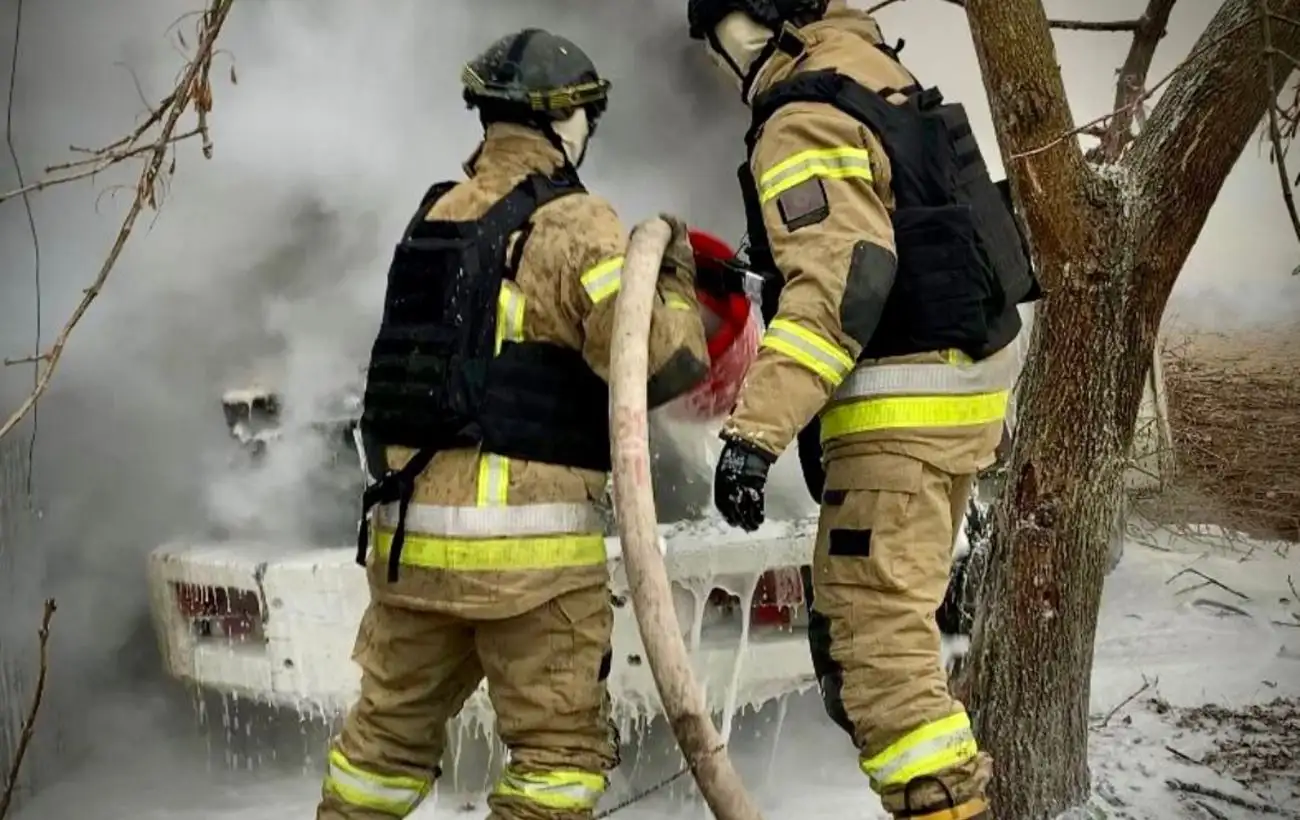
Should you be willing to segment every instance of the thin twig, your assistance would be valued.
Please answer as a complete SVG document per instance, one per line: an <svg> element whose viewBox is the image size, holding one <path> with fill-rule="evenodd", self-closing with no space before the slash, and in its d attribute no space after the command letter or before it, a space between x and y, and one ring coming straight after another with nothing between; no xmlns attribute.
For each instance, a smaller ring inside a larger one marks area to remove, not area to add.
<svg viewBox="0 0 1300 820"><path fill-rule="evenodd" d="M1278 175L1284 202L1296 238L1300 241L1300 215L1297 208L1286 163L1282 128L1278 114L1277 98L1282 91L1279 87L1273 59L1275 55L1290 57L1273 47L1271 15L1267 0L1256 0L1257 17L1262 41L1265 79L1268 96L1267 106L1269 135L1272 146L1272 153ZM1294 65L1295 58L1290 58Z"/></svg>
<svg viewBox="0 0 1300 820"><path fill-rule="evenodd" d="M212 58L213 46L230 11L233 0L212 0L199 25L199 39L195 55L187 66L176 88L169 97L169 103L150 116L149 121L162 120L158 134L146 152L147 160L135 187L135 195L111 249L99 271L46 353L47 359L39 380L31 393L0 427L0 439L16 427L29 412L48 388L71 333L100 292L116 264L137 220L144 209L159 207L158 186L164 173L164 164L180 118L192 103L204 114L211 109L211 88L203 84ZM201 115L197 128L207 149L206 119ZM128 136L126 145L134 145Z"/></svg>
<svg viewBox="0 0 1300 820"><path fill-rule="evenodd" d="M1274 806L1253 802L1205 785L1170 778L1166 780L1166 785L1173 790L1195 795L1214 799L1245 809L1268 814L1283 814L1281 810Z"/></svg>
<svg viewBox="0 0 1300 820"><path fill-rule="evenodd" d="M36 364L47 360L48 356L44 353L40 354L26 356L15 358L6 358L3 362L5 366L13 366L25 364Z"/></svg>
<svg viewBox="0 0 1300 820"><path fill-rule="evenodd" d="M1231 820L1228 816L1221 811L1213 807L1209 804L1201 801L1192 801L1207 814L1215 820Z"/></svg>
<svg viewBox="0 0 1300 820"><path fill-rule="evenodd" d="M75 173L58 175L45 178L8 192L0 193L0 202L18 196L23 196L62 184L96 176L111 167L124 161L150 153L156 149L157 142L134 146L126 150L99 149L107 153L96 152L94 157L53 166L46 170L58 170L79 169ZM181 133L170 135L167 139L168 144L177 143L201 134L201 129L197 127ZM73 147L74 150L85 150Z"/></svg>
<svg viewBox="0 0 1300 820"><path fill-rule="evenodd" d="M1050 27L1063 30L1106 33L1130 31L1136 31L1142 20L1097 21L1067 20L1048 20ZM904 0L883 0L866 9L868 14L873 14L882 9L895 4ZM942 0L949 4L965 9L965 0Z"/></svg>
<svg viewBox="0 0 1300 820"><path fill-rule="evenodd" d="M1154 680L1148 680L1144 674L1142 686L1133 692L1121 701L1107 713L1101 721L1093 727L1097 729L1105 728L1117 713L1154 685L1158 684L1158 677Z"/></svg>
<svg viewBox="0 0 1300 820"><path fill-rule="evenodd" d="M1119 72L1113 106L1117 114L1102 131L1101 140L1093 158L1103 163L1112 163L1118 161L1124 150L1133 138L1133 121L1141 128L1145 119L1143 105L1140 101L1157 47L1165 35L1169 19L1176 0L1150 0L1135 32L1129 52Z"/></svg>
<svg viewBox="0 0 1300 820"><path fill-rule="evenodd" d="M1230 587L1200 571L1194 568L1189 567L1180 571L1172 576L1166 581L1166 585L1170 583L1185 574L1192 574L1198 576L1208 583L1218 587L1231 594L1235 595L1245 601L1251 601L1250 597Z"/></svg>
<svg viewBox="0 0 1300 820"><path fill-rule="evenodd" d="M1179 759L1189 764L1197 766L1202 766L1204 765L1203 761L1197 760L1173 747L1166 745L1165 749Z"/></svg>
<svg viewBox="0 0 1300 820"><path fill-rule="evenodd" d="M18 0L16 5L14 35L6 108L7 112L5 138L20 188L24 187L25 181L13 136L13 117L22 28L23 0ZM42 311L41 248L33 210L29 195L25 192L22 197L32 243L34 256L33 280L34 286L34 328L33 355L39 358L42 347ZM39 430L39 417L35 404L32 413L33 422L28 445L26 481L26 494L31 497L34 477L34 453ZM38 387L40 376L40 365L38 360L33 360L33 392Z"/></svg>
<svg viewBox="0 0 1300 820"><path fill-rule="evenodd" d="M1099 126L1104 126L1121 113L1131 112L1153 96L1192 62L1223 41L1256 24L1255 19L1234 26L1216 37L1212 38L1193 51L1160 80L1135 98L1122 110L1114 110L1086 122L1062 134L1045 144L1011 156L1009 160L1022 160L1047 151L1069 138L1084 134Z"/></svg>
<svg viewBox="0 0 1300 820"><path fill-rule="evenodd" d="M8 814L24 760L33 737L35 724L42 703L48 672L48 644L50 632L50 624L57 607L54 599L46 599L41 624L38 634L39 642L39 664L36 685L27 714L22 724L18 741L6 780L3 794L0 798L0 820L4 819Z"/></svg>
<svg viewBox="0 0 1300 820"><path fill-rule="evenodd" d="M689 762L675 773L644 789L638 791L627 798L595 815L594 820L604 820L658 792L680 779L692 771L692 767ZM725 750L725 743L708 751L696 764Z"/></svg>

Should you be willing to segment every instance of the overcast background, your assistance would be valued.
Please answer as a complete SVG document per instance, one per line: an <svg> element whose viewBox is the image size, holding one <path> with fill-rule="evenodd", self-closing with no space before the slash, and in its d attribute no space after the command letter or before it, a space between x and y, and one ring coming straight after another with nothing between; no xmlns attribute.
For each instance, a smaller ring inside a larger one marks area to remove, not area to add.
<svg viewBox="0 0 1300 820"><path fill-rule="evenodd" d="M579 42L614 82L614 96L583 169L588 186L612 199L628 224L664 209L737 241L743 224L733 170L741 158L746 111L685 36L683 3L676 0L374 0L239 0L221 38L211 123L216 157L204 162L195 141L179 146L175 180L157 221L142 220L105 291L76 332L41 411L35 458L35 521L0 505L10 535L0 547L0 749L6 748L30 683L32 639L43 595L59 596L52 678L36 771L142 745L139 718L164 719L148 695L156 669L145 607L144 556L166 539L249 522L289 534L307 532L316 513L299 475L309 453L290 453L253 489L231 483L218 396L257 377L284 388L292 412L313 413L353 377L376 326L388 253L411 209L429 183L455 174L478 140L478 122L460 103L458 67L493 37L528 24L548 27ZM127 66L153 101L168 91L182 60L164 35L179 6L163 0L27 0L12 118L15 147L28 182L68 156L68 146L110 143L130 130L143 108ZM1300 282L1287 275L1300 261L1270 167L1253 145L1229 179L1179 284L1180 313L1202 321L1259 323L1284 319L1300 308ZM134 164L127 173L38 193L31 199L40 236L44 347L91 281L118 229L128 196L102 193L137 174ZM881 14L887 37L907 39L904 58L921 78L967 104L990 165L1000 166L964 14L941 0L908 0ZM36 294L33 248L23 204L17 199L0 204L0 357L32 353ZM1058 53L1078 121L1108 111L1128 36L1061 32ZM1177 63L1215 10L1210 0L1181 2L1151 74L1159 77ZM22 490L26 434L0 444L0 492ZM1090 19L1138 16L1142 0L1048 3L1057 17L1086 4ZM30 386L30 367L0 371L0 416L6 416ZM0 0L0 75L7 86L17 0ZM15 168L0 160L0 190L17 187Z"/></svg>

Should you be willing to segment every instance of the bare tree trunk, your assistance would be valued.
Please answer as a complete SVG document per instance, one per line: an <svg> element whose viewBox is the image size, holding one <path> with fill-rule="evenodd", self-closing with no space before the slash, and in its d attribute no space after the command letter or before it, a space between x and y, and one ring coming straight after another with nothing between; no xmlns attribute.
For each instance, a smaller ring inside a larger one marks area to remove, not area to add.
<svg viewBox="0 0 1300 820"><path fill-rule="evenodd" d="M1039 0L968 0L967 9L1004 160L1025 215L1047 296L1039 306L1019 394L1018 425L1006 486L995 512L995 533L983 585L970 666L960 688L969 692L981 743L995 757L994 803L998 820L1047 820L1088 799L1087 724L1094 642L1112 518L1161 316L1174 282L1229 171L1264 115L1269 95L1261 82L1262 53L1251 0L1227 0L1197 45L1192 59L1171 83L1144 130L1118 164L1098 171L1086 164L1076 137L1045 13ZM1296 54L1300 36L1296 26L1278 26L1279 47ZM1300 0L1272 0L1273 12L1295 18Z"/></svg>
<svg viewBox="0 0 1300 820"><path fill-rule="evenodd" d="M702 690L695 680L672 600L670 585L659 550L657 520L651 480L647 414L647 342L659 268L670 234L669 225L657 218L636 226L630 239L622 286L615 309L611 369L614 502L626 570L637 622L661 701L677 742L713 815L720 820L761 820L761 816L732 765L723 742L706 707Z"/></svg>

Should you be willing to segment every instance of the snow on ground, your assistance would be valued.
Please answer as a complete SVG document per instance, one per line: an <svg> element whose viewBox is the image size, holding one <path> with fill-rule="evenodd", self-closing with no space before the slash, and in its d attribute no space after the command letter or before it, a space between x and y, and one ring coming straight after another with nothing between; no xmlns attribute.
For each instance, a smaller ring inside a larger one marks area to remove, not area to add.
<svg viewBox="0 0 1300 820"><path fill-rule="evenodd" d="M1300 550L1230 542L1213 536L1177 537L1166 531L1134 533L1122 562L1107 584L1096 651L1091 752L1095 787L1091 816L1131 820L1243 820L1261 817L1300 817L1300 604L1292 584L1300 585ZM311 817L319 785L319 739L303 728L300 746L317 751L305 770L298 759L246 761L234 769L210 763L222 754L164 727L177 724L186 702L169 695L142 695L123 703L120 711L87 718L104 722L105 750L91 761L70 762L67 779L33 798L18 820L278 820ZM866 820L880 816L880 808L858 772L849 740L825 718L815 694L791 698L737 720L732 755L770 820L823 817ZM609 808L672 775L680 763L661 724L628 749L605 805ZM709 814L693 797L687 776L615 813L620 820L704 820ZM482 793L453 794L448 788L419 810L418 820L483 817ZM236 735L253 734L252 724L230 724Z"/></svg>

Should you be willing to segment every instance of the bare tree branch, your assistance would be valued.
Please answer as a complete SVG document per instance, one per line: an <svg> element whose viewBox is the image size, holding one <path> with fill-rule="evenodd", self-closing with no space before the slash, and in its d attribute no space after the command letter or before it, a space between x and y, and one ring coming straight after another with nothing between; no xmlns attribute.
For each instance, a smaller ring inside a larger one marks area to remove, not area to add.
<svg viewBox="0 0 1300 820"><path fill-rule="evenodd" d="M14 40L10 65L10 74L6 105L5 141L12 161L20 188L27 185L13 135L13 114L22 38L23 0L18 0L15 11ZM34 324L33 355L38 357L43 347L43 322L42 256L40 239L29 194L23 193L22 198L33 249ZM39 431L39 420L37 408L33 406L31 432L29 439L26 478L26 493L31 494L34 477L34 453ZM39 383L40 367L34 366L32 376L34 390Z"/></svg>
<svg viewBox="0 0 1300 820"><path fill-rule="evenodd" d="M1257 0L1225 0L1186 61L1174 75L1141 133L1137 136L1125 156L1133 197L1131 216L1144 243L1138 258L1168 258L1171 248L1190 248L1203 227L1209 209L1187 209L1186 202L1213 202L1227 176L1276 101L1276 92L1259 81L1272 57L1263 57ZM1164 267L1134 282L1139 288L1152 288L1168 297L1183 261ZM1286 53L1300 53L1300 27L1288 25L1270 29L1273 48ZM1300 0L1271 0L1272 18L1300 16Z"/></svg>
<svg viewBox="0 0 1300 820"><path fill-rule="evenodd" d="M1169 19L1176 0L1149 0L1147 8L1139 22L1131 47L1119 74L1113 108L1116 113L1106 129L1094 157L1102 163L1116 163L1133 137L1132 130L1134 119L1144 119L1142 107L1148 73L1159 42L1164 37Z"/></svg>
<svg viewBox="0 0 1300 820"><path fill-rule="evenodd" d="M1108 33L1131 31L1136 31L1141 24L1142 20L1093 21L1049 19L1048 24L1051 28L1074 31ZM882 9L904 0L883 0L866 9L870 15ZM967 0L943 0L943 2L965 9Z"/></svg>
<svg viewBox="0 0 1300 820"><path fill-rule="evenodd" d="M1153 85L1133 98L1124 108L1111 111L1055 136L1052 140L1011 156L1010 160L1020 160L1042 153L1075 136L1085 135L1099 138L1105 134L1111 121L1122 114L1132 115L1134 109L1145 103L1200 57L1226 40L1255 25L1256 21L1251 18L1197 44L1187 57Z"/></svg>
<svg viewBox="0 0 1300 820"><path fill-rule="evenodd" d="M1041 42L1049 26L1042 4L1001 0L967 0L968 20L986 88L1000 88L1006 93L990 94L989 102L1005 167L1019 158L1023 165L1010 175L1017 197L1025 209L1025 220L1036 249L1047 258L1068 257L1076 247L1093 245L1087 212L1089 174L1079 144L1058 137L1072 129L1073 118L1050 36L1045 49L1026 48L1026 44ZM1052 289L1057 271L1043 271L1045 288Z"/></svg>
<svg viewBox="0 0 1300 820"><path fill-rule="evenodd" d="M93 177L124 161L150 153L157 147L156 141L146 144L114 149L107 148L94 150L89 158L47 167L46 172L64 170L73 172L48 177L14 190L0 193L0 202L16 197L39 191L61 184ZM169 136L166 141L170 144L183 141L204 133L201 128L197 127L181 133ZM72 151L85 151L75 146L69 146ZM210 149L210 141L204 145Z"/></svg>
<svg viewBox="0 0 1300 820"><path fill-rule="evenodd" d="M48 672L48 645L51 621L57 607L54 599L46 599L41 624L38 634L39 642L39 664L36 685L28 711L21 727L18 744L6 779L3 793L0 797L0 820L4 819L8 814L18 782L23 762L33 737L35 724L43 699Z"/></svg>
<svg viewBox="0 0 1300 820"><path fill-rule="evenodd" d="M234 0L211 0L197 23L198 34L196 52L185 67L175 88L133 133L95 153L99 164L92 157L90 172L80 172L82 176L89 176L105 167L104 159L110 159L109 165L135 155L144 155L146 160L135 188L135 195L112 247L95 278L47 351L41 354L45 360L38 382L31 393L0 427L0 439L15 428L31 410L48 387L72 331L99 294L112 271L141 213L146 207L156 209L159 205L159 186L164 184L171 168L164 168L170 146L182 137L175 134L179 119L192 105L199 118L195 132L202 137L204 156L211 156L211 142L207 134L206 116L212 105L211 87L208 80L215 42L230 11ZM160 126L152 142L141 145L137 143L154 123Z"/></svg>
<svg viewBox="0 0 1300 820"><path fill-rule="evenodd" d="M1268 97L1267 111L1269 136L1273 161L1277 170L1284 203L1295 235L1300 241L1300 217L1298 213L1285 157L1285 145L1277 100L1281 92L1274 60L1275 55L1287 58L1293 68L1300 64L1292 57L1274 47L1271 15L1268 0L1256 0L1256 12L1260 30L1265 72L1265 80Z"/></svg>

